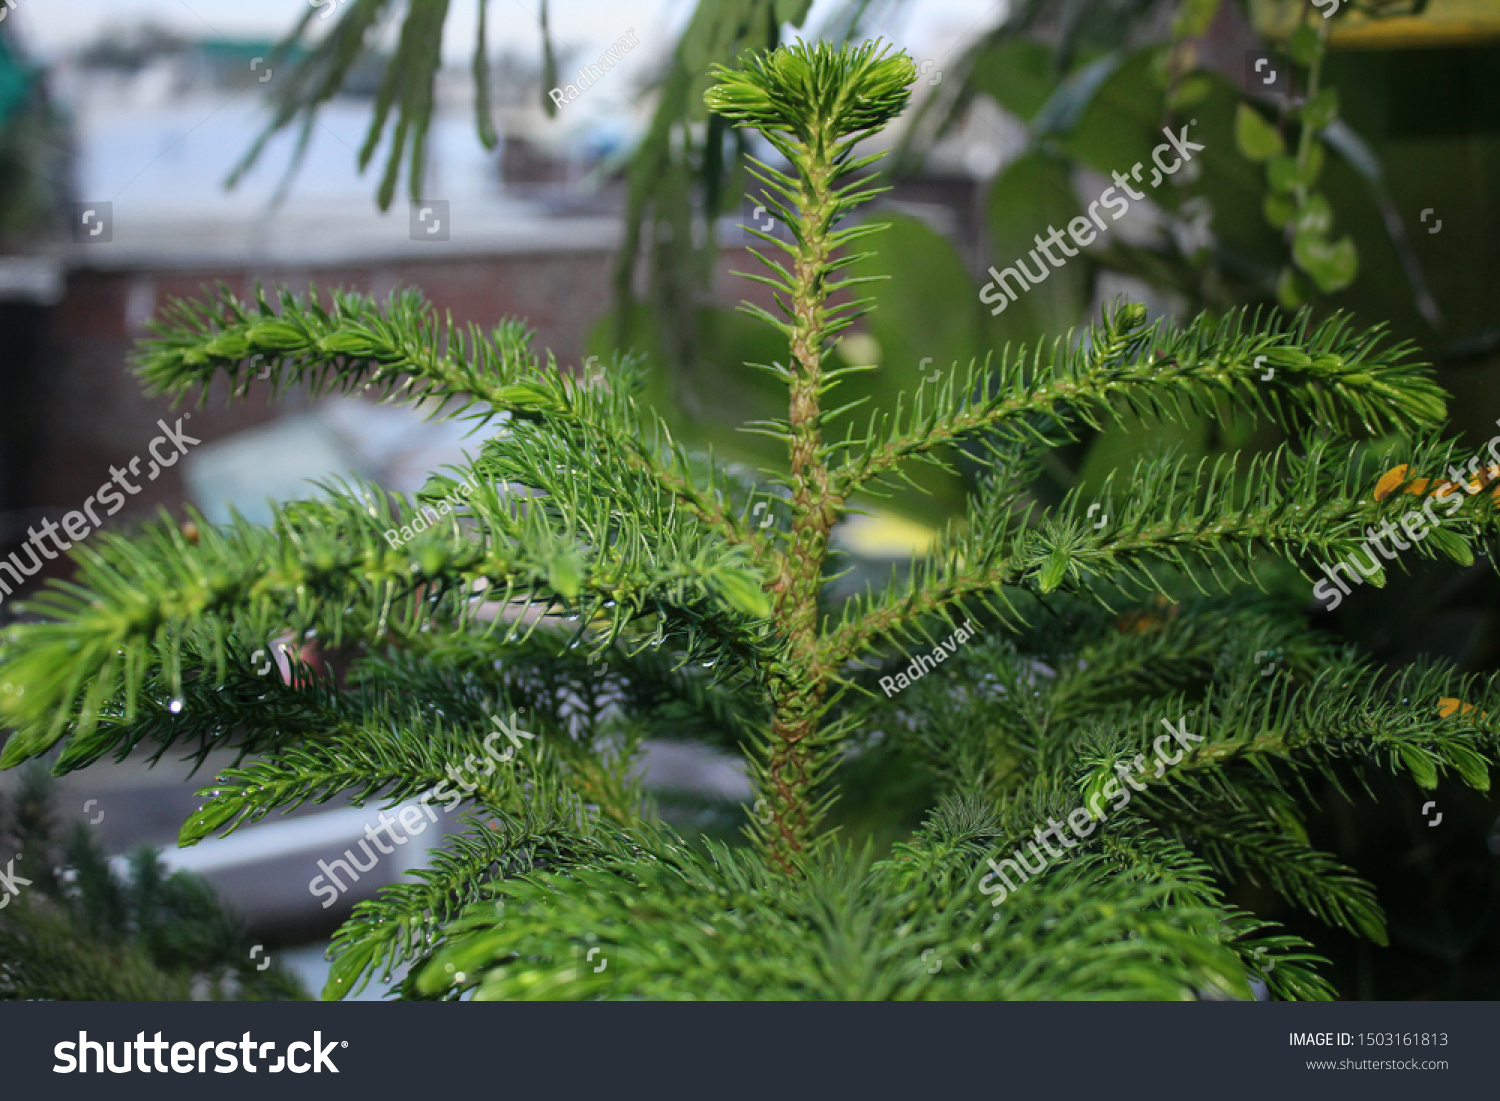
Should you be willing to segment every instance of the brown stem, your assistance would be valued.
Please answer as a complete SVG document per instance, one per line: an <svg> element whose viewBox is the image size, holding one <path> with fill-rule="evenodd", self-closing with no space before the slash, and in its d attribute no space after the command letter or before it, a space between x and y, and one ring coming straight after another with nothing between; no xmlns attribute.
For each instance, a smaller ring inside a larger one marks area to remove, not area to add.
<svg viewBox="0 0 1500 1101"><path fill-rule="evenodd" d="M772 816L769 839L773 861L790 874L813 826L808 801L812 782L810 748L827 688L826 676L819 672L818 601L829 538L841 501L833 490L822 447L820 397L827 323L825 282L831 250L828 231L833 166L821 136L815 134L809 146L799 205L803 245L795 263L791 350L797 373L790 387L789 423L793 521L790 548L774 585L777 619L783 626L787 645L780 672L772 678L773 746L768 764Z"/></svg>

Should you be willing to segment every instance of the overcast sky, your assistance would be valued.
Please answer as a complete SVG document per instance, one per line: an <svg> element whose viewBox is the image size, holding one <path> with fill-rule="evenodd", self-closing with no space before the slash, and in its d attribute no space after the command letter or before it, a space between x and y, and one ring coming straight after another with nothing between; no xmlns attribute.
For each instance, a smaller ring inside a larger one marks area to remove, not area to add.
<svg viewBox="0 0 1500 1101"><path fill-rule="evenodd" d="M278 38L310 6L329 9L339 0L17 0L18 7L8 15L13 27L41 57L52 57L95 39L108 28L149 20L190 35L254 38ZM692 9L693 0L552 0L548 24L561 44L587 52L600 49L633 28L649 55L668 48ZM877 28L914 51L943 45L1000 21L1008 0L910 0L900 24ZM496 49L507 44L529 54L539 47L538 1L534 0L493 0L490 9L490 38ZM445 53L459 61L471 51L476 22L476 1L453 3L445 32ZM816 0L809 26L816 26L838 0Z"/></svg>

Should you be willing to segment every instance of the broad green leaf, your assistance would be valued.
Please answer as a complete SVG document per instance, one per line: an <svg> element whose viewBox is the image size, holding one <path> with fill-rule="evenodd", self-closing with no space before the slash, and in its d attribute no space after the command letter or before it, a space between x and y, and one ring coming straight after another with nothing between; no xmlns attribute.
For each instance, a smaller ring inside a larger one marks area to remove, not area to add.
<svg viewBox="0 0 1500 1101"><path fill-rule="evenodd" d="M1270 158L1267 165L1267 179L1273 191L1289 194L1295 190L1300 179L1299 167L1295 158L1285 155L1277 155Z"/></svg>
<svg viewBox="0 0 1500 1101"><path fill-rule="evenodd" d="M1176 112L1183 111L1205 101L1213 93L1214 83L1207 75L1200 73L1186 75L1167 95L1167 103L1170 109Z"/></svg>
<svg viewBox="0 0 1500 1101"><path fill-rule="evenodd" d="M1068 76L1032 119L1033 139L1073 132L1087 111L1095 105L1101 95L1107 100L1112 99L1115 93L1104 94L1104 89L1111 86L1118 93L1122 70L1129 67L1135 71L1137 80L1142 78L1149 61L1143 54L1127 61L1117 52L1111 52ZM1152 87L1143 91L1156 102L1160 102L1160 92Z"/></svg>
<svg viewBox="0 0 1500 1101"><path fill-rule="evenodd" d="M779 23L790 24L796 28L801 26L811 5L811 0L776 0L775 8L776 12L776 18Z"/></svg>
<svg viewBox="0 0 1500 1101"><path fill-rule="evenodd" d="M1308 164L1303 176L1304 185L1311 188L1317 181L1321 174L1325 157L1324 147L1321 140L1315 139L1310 142L1308 153Z"/></svg>
<svg viewBox="0 0 1500 1101"><path fill-rule="evenodd" d="M1053 67L1053 50L1041 42L1011 39L982 52L976 60L968 81L976 92L991 96L1002 108L1029 123L1057 89L1060 80Z"/></svg>
<svg viewBox="0 0 1500 1101"><path fill-rule="evenodd" d="M989 198L990 264L1004 276L1007 268L1024 267L1029 273L1026 290L1017 293L1018 286L1013 274L1005 280L1015 298L996 299L998 288L990 291L991 301L978 303L988 322L991 344L996 350L1008 342L1031 342L1080 324L1090 304L1093 262L1088 253L1079 249L1068 235L1069 222L1082 217L1096 233L1099 226L1089 221L1072 191L1071 175L1067 163L1041 152L1031 153L1010 164L994 182ZM1054 257L1065 262L1060 268L1050 264L1036 242L1039 235L1046 242L1052 229L1063 235L1064 247L1055 244L1048 246ZM994 276L987 273L982 280L986 286L994 282ZM1112 225L1111 217L1100 208L1107 227ZM1108 244L1109 229L1098 237ZM1005 302L999 313L992 312ZM1031 276L1043 277L1034 283Z"/></svg>
<svg viewBox="0 0 1500 1101"><path fill-rule="evenodd" d="M1354 281L1358 270L1358 253L1352 238L1346 236L1337 242L1329 243L1320 234L1298 233L1294 239L1293 256L1299 267L1310 275L1320 291L1326 294L1341 290Z"/></svg>
<svg viewBox="0 0 1500 1101"><path fill-rule="evenodd" d="M858 261L850 269L851 276L880 278L859 288L875 302L867 327L881 349L879 372L851 376L831 395L830 406L869 396L883 406L893 404L898 389L914 390L918 382L939 372L945 377L955 363L962 366L985 353L978 289L949 240L917 219L900 216L887 219L887 228L871 240L878 254ZM859 419L868 418L868 411L854 414Z"/></svg>
<svg viewBox="0 0 1500 1101"><path fill-rule="evenodd" d="M960 370L991 351L978 290L953 245L941 234L914 218L896 216L885 219L888 228L870 240L874 254L854 263L848 271L852 277L883 277L858 289L874 301L866 325L881 349L879 370L847 376L824 402L829 409L867 398L867 403L849 414L857 426L867 426L871 408L892 409L900 392L940 384L956 366ZM934 467L912 468L912 477L927 493L905 487L881 506L926 523L937 522L961 509L966 483L960 477ZM843 433L847 421L835 417L829 432Z"/></svg>
<svg viewBox="0 0 1500 1101"><path fill-rule="evenodd" d="M1336 88L1328 87L1321 90L1303 106L1300 113L1304 124L1316 130L1322 130L1332 123L1338 115L1338 94Z"/></svg>
<svg viewBox="0 0 1500 1101"><path fill-rule="evenodd" d="M1317 237L1324 237L1333 227L1333 213L1327 200L1322 194L1314 193L1295 212L1295 231L1299 234L1305 233Z"/></svg>
<svg viewBox="0 0 1500 1101"><path fill-rule="evenodd" d="M1078 74L1074 82L1058 92L1057 103L1049 103L1042 116L1056 121L1065 132L1060 141L1067 153L1106 177L1115 170L1128 174L1138 161L1149 170L1151 149L1162 142L1161 128L1165 105L1163 91L1149 78L1152 51L1144 50L1122 58L1113 54ZM1094 78L1091 82L1081 80L1085 72Z"/></svg>
<svg viewBox="0 0 1500 1101"><path fill-rule="evenodd" d="M1241 102L1235 116L1235 137L1237 146L1246 158L1258 162L1283 154L1285 150L1285 144L1281 135L1276 128L1248 104Z"/></svg>
<svg viewBox="0 0 1500 1101"><path fill-rule="evenodd" d="M1172 31L1174 39L1196 38L1206 33L1219 8L1220 0L1183 0L1174 18Z"/></svg>
<svg viewBox="0 0 1500 1101"><path fill-rule="evenodd" d="M1263 213L1268 224L1278 230L1284 229L1295 213L1295 204L1290 196L1273 192L1268 192L1263 203Z"/></svg>
<svg viewBox="0 0 1500 1101"><path fill-rule="evenodd" d="M1285 309L1294 310L1305 304L1311 296L1311 289L1303 278L1289 266L1283 268L1278 279L1276 290L1278 303Z"/></svg>
<svg viewBox="0 0 1500 1101"><path fill-rule="evenodd" d="M1296 62L1304 67L1311 65L1323 48L1317 32L1312 26L1304 23L1297 28L1292 35L1289 42L1289 51Z"/></svg>

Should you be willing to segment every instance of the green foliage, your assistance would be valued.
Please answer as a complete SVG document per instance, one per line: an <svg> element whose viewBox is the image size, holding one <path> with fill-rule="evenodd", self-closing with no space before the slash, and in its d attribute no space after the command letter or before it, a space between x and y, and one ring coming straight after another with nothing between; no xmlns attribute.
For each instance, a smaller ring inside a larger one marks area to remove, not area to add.
<svg viewBox="0 0 1500 1101"><path fill-rule="evenodd" d="M409 291L380 306L357 295L174 305L135 361L149 390L181 397L221 376L242 396L250 357L271 362L271 385L425 400L494 430L461 472L479 488L396 550L382 533L409 525L417 502L357 484L278 509L270 526L159 523L135 538L102 537L76 551L80 573L29 604L45 618L10 629L0 652L0 715L15 727L0 763L51 753L60 772L149 745L199 756L230 739L245 758L214 779L183 843L335 795L390 804L428 793L469 803L474 818L422 874L361 906L339 937L330 997L411 962L405 997L1247 997L1256 978L1276 997L1330 997L1308 946L1227 900L1240 882L1260 882L1321 920L1379 941L1385 924L1369 886L1306 839L1309 780L1380 768L1429 787L1447 774L1484 790L1500 724L1500 690L1434 666L1387 674L1311 632L1294 601L1252 595L1279 558L1311 573L1407 505L1371 491L1388 463L1432 472L1455 460L1455 444L1438 439L1445 397L1407 347L1347 320L1243 310L1148 326L1144 306L1114 302L1089 329L954 367L887 404L825 400L866 368L828 369L840 333L873 302L847 293L885 274L848 248L882 228L853 217L877 189L852 142L900 108L911 61L874 48L794 47L723 72L708 101L766 133L787 164L753 166L794 236L763 261L780 313L746 307L785 341L785 355L755 366L786 389L786 415L746 426L784 449L785 461L759 478L683 447L644 401L645 365L622 358L584 385L533 354L519 324L456 332ZM978 472L964 518L882 587L844 594L831 540L864 496L887 492L925 464L952 473L958 461ZM1147 457L1103 486L1097 523L1081 488L1049 502L1036 487L1054 449L1112 423L1184 426L1233 411L1280 427L1290 443L1201 463L1171 452ZM757 791L742 845L687 844L638 780L642 744L671 736L738 754ZM1154 751L1163 722L1187 725L1196 742L1053 865L992 906L984 870L1057 816L1068 817ZM316 639L346 672L260 685L244 655L285 633ZM1470 498L1416 554L1464 558L1498 527L1489 496ZM845 792L864 814L922 826L879 857L828 826ZM495 719L524 710L537 742L514 758L486 754ZM938 640L977 620L979 639L944 650ZM946 666L910 682L902 672L920 654ZM440 502L456 483L438 474L417 501ZM1455 716L1437 705L1454 696L1473 705Z"/></svg>
<svg viewBox="0 0 1500 1101"><path fill-rule="evenodd" d="M390 127L388 157L378 192L379 207L387 210L394 197L403 164L407 164L409 198L423 198L426 142L434 105L436 71L440 65L442 32L450 0L410 0L403 15L395 53L386 61L373 116L357 160L361 171L367 167ZM344 0L332 30L309 48L303 45L316 15L327 17L333 8L312 4L275 51L270 63L288 68L272 97L273 110L270 122L229 178L232 186L255 164L271 136L301 121L295 158L300 163L315 130L318 112L343 89L354 67L398 6L393 0ZM479 139L488 149L498 144L490 116L489 69L485 15L489 0L479 0L480 24L473 64L476 81L476 116Z"/></svg>
<svg viewBox="0 0 1500 1101"><path fill-rule="evenodd" d="M716 66L717 82L705 97L708 107L733 123L758 129L775 141L774 134L786 133L805 149L821 143L833 143L881 128L903 110L909 98L908 86L916 77L915 65L903 52L891 57L874 42L851 51L826 43L798 44L750 59L747 68L738 71Z"/></svg>
<svg viewBox="0 0 1500 1101"><path fill-rule="evenodd" d="M61 180L66 177L65 122L45 94L46 83L40 70L32 66L15 43L15 36L6 28L0 30L0 242L7 253L33 251L62 228L64 204Z"/></svg>
<svg viewBox="0 0 1500 1101"><path fill-rule="evenodd" d="M207 882L186 872L167 873L155 850L145 846L131 854L127 876L117 876L84 825L78 822L60 842L55 835L51 785L44 769L34 766L22 771L19 795L0 808L10 842L30 860L9 867L31 880L0 911L0 998L19 1000L181 1000L193 998L256 1000L305 999L298 981L276 961L263 970L251 955L251 942L240 921L224 908Z"/></svg>

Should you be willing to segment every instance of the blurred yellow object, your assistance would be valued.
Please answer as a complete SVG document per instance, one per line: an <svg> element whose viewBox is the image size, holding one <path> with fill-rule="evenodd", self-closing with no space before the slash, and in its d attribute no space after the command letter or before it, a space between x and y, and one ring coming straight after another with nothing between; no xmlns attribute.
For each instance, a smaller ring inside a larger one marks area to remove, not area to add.
<svg viewBox="0 0 1500 1101"><path fill-rule="evenodd" d="M906 557L926 552L939 537L938 531L889 513L875 512L868 516L852 515L838 530L837 541L852 552L862 556L878 558Z"/></svg>
<svg viewBox="0 0 1500 1101"><path fill-rule="evenodd" d="M1462 702L1458 699L1445 697L1439 699L1439 716L1446 719L1456 713L1465 715L1474 710L1475 705ZM1487 717L1487 713L1480 712L1479 717Z"/></svg>
<svg viewBox="0 0 1500 1101"><path fill-rule="evenodd" d="M1348 9L1347 0L1342 0L1330 28L1330 47L1386 49L1470 46L1500 41L1500 3L1495 0L1430 0L1421 15L1395 14L1411 10L1412 4L1391 4L1389 16L1374 18ZM1302 19L1303 0L1251 0L1251 16L1254 29L1265 38L1286 40Z"/></svg>
<svg viewBox="0 0 1500 1101"><path fill-rule="evenodd" d="M843 337L838 346L839 354L849 366L877 365L881 362L882 352L879 342L873 335L863 332L852 332Z"/></svg>
<svg viewBox="0 0 1500 1101"><path fill-rule="evenodd" d="M1406 464L1402 464L1385 473L1379 480L1374 491L1374 500L1382 501L1400 487L1406 495L1423 495L1432 487L1430 495L1442 499L1461 488L1471 495L1480 493L1485 487L1500 480L1500 464L1493 464L1479 469L1474 480L1462 483L1423 478L1412 478ZM1500 488L1492 494L1492 499L1500 500Z"/></svg>

